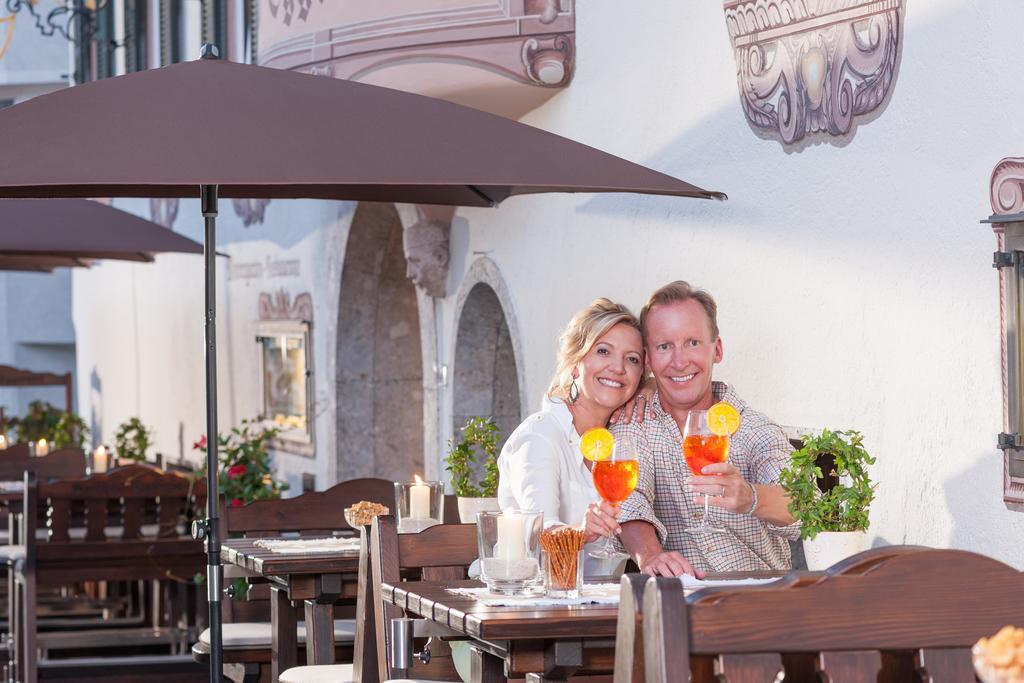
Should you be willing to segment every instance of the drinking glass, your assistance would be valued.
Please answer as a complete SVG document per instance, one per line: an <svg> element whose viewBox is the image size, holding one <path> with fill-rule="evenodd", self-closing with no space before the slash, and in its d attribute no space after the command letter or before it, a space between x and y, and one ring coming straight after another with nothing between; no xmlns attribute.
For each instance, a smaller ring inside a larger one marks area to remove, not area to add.
<svg viewBox="0 0 1024 683"><path fill-rule="evenodd" d="M729 436L713 434L708 425L707 410L690 410L687 416L684 428L682 449L685 460L694 476L701 476L703 467L710 464L726 462L729 448ZM685 531L691 533L722 533L726 530L710 525L709 501L707 495L704 495L704 515L699 525L694 527L687 527Z"/></svg>
<svg viewBox="0 0 1024 683"><path fill-rule="evenodd" d="M635 445L631 437L621 437L614 442L611 456L607 459L594 462L592 472L594 486L602 499L615 507L617 514L619 505L631 495L638 483L639 467ZM612 547L610 538L605 537L602 546L588 553L592 557L599 559L616 559L624 557L623 553L618 552Z"/></svg>

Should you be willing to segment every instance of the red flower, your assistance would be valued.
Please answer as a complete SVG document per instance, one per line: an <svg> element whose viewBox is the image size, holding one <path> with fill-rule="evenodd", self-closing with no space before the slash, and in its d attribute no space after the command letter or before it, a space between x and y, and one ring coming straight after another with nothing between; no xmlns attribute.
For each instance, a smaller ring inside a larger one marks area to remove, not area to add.
<svg viewBox="0 0 1024 683"><path fill-rule="evenodd" d="M227 472L229 479L233 479L239 476L243 475L247 472L247 468L245 464L239 463L229 468Z"/></svg>
<svg viewBox="0 0 1024 683"><path fill-rule="evenodd" d="M244 503L241 499L237 498L233 498L231 502L231 506L236 507L240 507L244 505Z"/></svg>
<svg viewBox="0 0 1024 683"><path fill-rule="evenodd" d="M194 450L201 450L206 448L207 444L207 439L206 435L202 435L200 439L196 442L194 442L192 446Z"/></svg>

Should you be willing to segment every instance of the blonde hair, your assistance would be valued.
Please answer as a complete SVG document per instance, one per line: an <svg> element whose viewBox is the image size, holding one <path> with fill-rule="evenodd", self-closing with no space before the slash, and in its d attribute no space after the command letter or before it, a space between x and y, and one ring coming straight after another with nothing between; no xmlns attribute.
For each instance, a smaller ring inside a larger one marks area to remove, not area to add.
<svg viewBox="0 0 1024 683"><path fill-rule="evenodd" d="M677 280L661 287L652 294L641 310L640 319L641 332L644 336L646 346L646 322L651 310L655 306L694 299L702 305L708 317L713 341L718 339L720 333L717 321L717 305L711 294L702 289L692 287L688 282Z"/></svg>
<svg viewBox="0 0 1024 683"><path fill-rule="evenodd" d="M573 381L573 369L589 352L597 341L617 324L626 324L641 332L640 323L634 315L627 307L602 297L595 300L587 307L577 312L559 337L559 347L556 371L545 395L550 398L568 398L570 387Z"/></svg>

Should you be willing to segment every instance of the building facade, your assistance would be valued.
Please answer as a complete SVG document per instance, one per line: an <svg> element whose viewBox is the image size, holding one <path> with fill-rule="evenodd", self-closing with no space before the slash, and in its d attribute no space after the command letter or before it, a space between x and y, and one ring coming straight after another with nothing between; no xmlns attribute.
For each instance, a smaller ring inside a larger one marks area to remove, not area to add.
<svg viewBox="0 0 1024 683"><path fill-rule="evenodd" d="M715 374L780 423L806 429L859 429L877 459L871 533L877 543L911 543L976 550L1024 568L1024 519L1003 501L1001 353L998 280L991 267L993 234L978 221L990 214L990 175L998 160L1015 155L1024 125L1013 104L1024 99L1024 85L986 74L1007 71L1024 48L1015 33L1024 5L956 0L729 0L722 2L575 3L558 0L406 0L387 4L261 0L238 31L257 63L444 97L534 125L729 195L727 203L614 194L513 197L496 210L278 200L221 202L220 419L224 427L258 415L293 428L274 453L278 470L298 490L308 474L319 488L352 476L444 477L440 460L457 425L470 415L495 415L506 432L536 407L554 368L557 335L572 313L600 295L640 308L650 291L672 279L684 279L710 290L719 301L725 359ZM78 348L79 398L107 440L117 422L135 414L155 427L160 451L187 459L204 428L201 262L182 256L164 256L149 265L110 264L74 275L74 315ZM117 206L163 221L192 238L202 237L197 201L116 200ZM280 128L303 124L300 111Z"/></svg>

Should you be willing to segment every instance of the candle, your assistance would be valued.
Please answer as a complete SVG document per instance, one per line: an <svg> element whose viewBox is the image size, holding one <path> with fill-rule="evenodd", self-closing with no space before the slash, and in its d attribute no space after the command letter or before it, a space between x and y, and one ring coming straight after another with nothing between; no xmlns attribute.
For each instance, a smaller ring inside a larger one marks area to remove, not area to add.
<svg viewBox="0 0 1024 683"><path fill-rule="evenodd" d="M93 455L93 473L99 473L106 472L109 465L109 456L104 445L101 445L96 448Z"/></svg>
<svg viewBox="0 0 1024 683"><path fill-rule="evenodd" d="M49 446L47 440L44 438L40 438L36 444L35 455L38 456L46 456L49 452Z"/></svg>
<svg viewBox="0 0 1024 683"><path fill-rule="evenodd" d="M410 487L410 492L409 519L423 520L431 518L431 487L423 483L419 476L415 475L415 484Z"/></svg>
<svg viewBox="0 0 1024 683"><path fill-rule="evenodd" d="M497 517L497 541L495 551L495 557L506 561L523 560L526 555L526 546L524 528L525 516L518 514L505 512Z"/></svg>
<svg viewBox="0 0 1024 683"><path fill-rule="evenodd" d="M6 435L2 434L0 434L0 450L4 450L8 447L8 443Z"/></svg>

